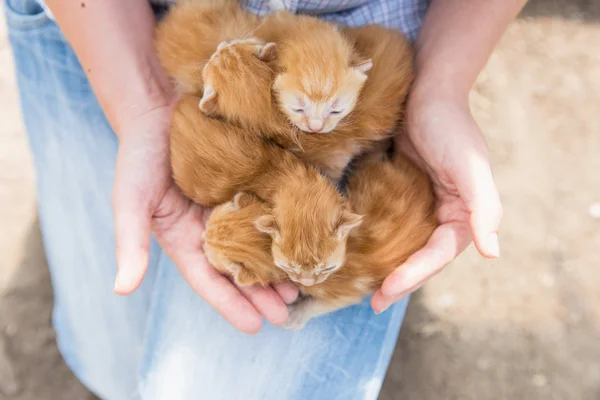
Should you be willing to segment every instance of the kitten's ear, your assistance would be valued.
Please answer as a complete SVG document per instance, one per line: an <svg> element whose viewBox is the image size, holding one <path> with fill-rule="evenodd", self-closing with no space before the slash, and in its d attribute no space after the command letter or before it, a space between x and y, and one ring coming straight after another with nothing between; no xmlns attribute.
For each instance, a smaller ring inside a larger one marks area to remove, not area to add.
<svg viewBox="0 0 600 400"><path fill-rule="evenodd" d="M234 206L237 210L239 210L248 206L254 203L255 199L255 197L251 194L247 192L238 192L234 197L232 201Z"/></svg>
<svg viewBox="0 0 600 400"><path fill-rule="evenodd" d="M369 60L364 60L354 64L352 67L353 70L358 73L366 76L366 74L373 66L372 59L367 59Z"/></svg>
<svg viewBox="0 0 600 400"><path fill-rule="evenodd" d="M272 89L278 91L282 88L284 79L285 73L282 73L277 75L272 85Z"/></svg>
<svg viewBox="0 0 600 400"><path fill-rule="evenodd" d="M336 228L334 233L339 241L341 241L346 238L351 230L361 224L363 220L363 216L348 211L344 211Z"/></svg>
<svg viewBox="0 0 600 400"><path fill-rule="evenodd" d="M253 285L259 282L258 277L253 273L241 264L236 262L232 262L225 267L232 276L235 283L240 287Z"/></svg>
<svg viewBox="0 0 600 400"><path fill-rule="evenodd" d="M274 60L277 56L277 47L275 43L271 42L264 45L265 46L260 46L256 55L260 60L267 62Z"/></svg>
<svg viewBox="0 0 600 400"><path fill-rule="evenodd" d="M199 103L199 109L204 113L209 116L213 115L217 112L217 108L218 104L217 94L213 87L207 84L204 88L203 96Z"/></svg>
<svg viewBox="0 0 600 400"><path fill-rule="evenodd" d="M255 220L254 224L257 229L262 232L270 235L277 244L280 239L279 229L276 222L274 217L271 215L264 215Z"/></svg>

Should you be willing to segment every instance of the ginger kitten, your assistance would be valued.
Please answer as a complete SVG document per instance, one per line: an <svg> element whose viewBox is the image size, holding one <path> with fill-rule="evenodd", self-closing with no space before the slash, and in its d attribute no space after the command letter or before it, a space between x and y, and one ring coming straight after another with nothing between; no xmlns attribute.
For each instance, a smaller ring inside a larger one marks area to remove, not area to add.
<svg viewBox="0 0 600 400"><path fill-rule="evenodd" d="M273 62L282 56L279 45L253 38L223 44L203 70L203 78L211 88L210 96L205 95L203 110L211 115L218 116L266 137L270 137L305 161L317 167L334 180L339 180L350 160L379 141L389 136L403 119L404 102L413 79L413 52L411 46L400 33L375 25L359 28L347 28L344 32L352 41L358 52L373 60L373 66L361 91L353 112L349 114L328 134L298 134L298 130L290 129L290 120L281 111L279 101L271 89L276 74ZM261 63L261 54L269 53L268 60ZM239 89L248 84L253 90ZM273 68L269 75L268 65Z"/></svg>
<svg viewBox="0 0 600 400"><path fill-rule="evenodd" d="M255 32L255 36L263 41L276 43L278 48L278 56L274 63L277 75L272 87L279 101L280 110L287 116L292 123L304 132L325 133L332 131L340 121L354 109L359 93L367 79L367 72L373 66L370 59L360 59L354 50L352 44L335 25L310 16L295 15L285 11L266 15Z"/></svg>
<svg viewBox="0 0 600 400"><path fill-rule="evenodd" d="M286 328L298 329L312 318L360 302L363 297L377 289L388 275L412 254L424 246L437 225L434 213L434 195L428 177L403 156L397 155L390 161L382 151L364 157L359 161L355 173L349 178L349 197L353 211L364 217L354 217L343 248L345 254L332 252L330 257L312 260L312 266L301 265L281 250L283 235L302 241L302 233L290 234L289 228L278 227L276 218L264 213L269 210L256 198L250 202L232 207L230 203L218 207L208 221L205 249L209 253L217 253L221 260L237 260L242 267L236 272L255 279L243 279L244 284L259 284L264 285L288 279L297 283L302 293L307 296L290 305L290 315ZM217 261L214 266L222 272L231 274L224 263ZM229 229L214 230L210 227L229 225ZM229 212L227 219L223 218L223 209ZM247 243L252 243L252 251L247 250ZM267 254L263 253L270 245L271 249ZM256 226L256 230L251 229L252 224ZM236 226L244 227L238 230Z"/></svg>

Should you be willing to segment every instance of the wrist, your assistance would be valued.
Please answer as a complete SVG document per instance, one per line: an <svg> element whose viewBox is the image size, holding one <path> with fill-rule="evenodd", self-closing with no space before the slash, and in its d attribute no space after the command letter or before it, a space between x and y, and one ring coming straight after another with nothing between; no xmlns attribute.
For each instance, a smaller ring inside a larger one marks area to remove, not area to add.
<svg viewBox="0 0 600 400"><path fill-rule="evenodd" d="M465 121L472 118L469 105L468 92L452 85L438 85L428 80L419 81L417 78L408 99L407 110L407 133L418 149L429 146L435 146L440 139L440 135L444 136L444 132L449 132L456 121Z"/></svg>
<svg viewBox="0 0 600 400"><path fill-rule="evenodd" d="M435 77L431 77L418 74L411 89L408 100L408 113L409 117L413 114L419 114L432 108L436 108L440 106L469 110L469 89L465 89L463 85L457 84L450 79L446 79L439 74Z"/></svg>
<svg viewBox="0 0 600 400"><path fill-rule="evenodd" d="M89 77L94 86L98 86L96 92L100 103L111 125L119 138L131 129L128 127L136 121L143 120L148 117L171 112L176 100L175 90L156 58L152 55L151 57L140 57L135 64L131 64L123 70L111 85L102 85L102 82L94 82L93 77ZM113 85L119 81L121 85Z"/></svg>

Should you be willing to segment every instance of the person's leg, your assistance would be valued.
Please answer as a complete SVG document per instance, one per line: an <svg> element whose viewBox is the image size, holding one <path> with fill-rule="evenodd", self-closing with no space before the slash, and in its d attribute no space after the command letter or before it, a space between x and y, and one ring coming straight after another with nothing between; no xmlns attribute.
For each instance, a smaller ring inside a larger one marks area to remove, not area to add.
<svg viewBox="0 0 600 400"><path fill-rule="evenodd" d="M116 273L113 228L110 197L118 142L100 109L84 74L73 53L55 24L47 18L34 0L5 0L9 38L13 49L22 109L36 170L39 215L54 291L54 307L53 320L61 353L75 374L89 387L104 399L131 399L137 390L137 367L143 350L142 346L155 269L151 268L141 288L131 297L119 297L112 293ZM155 244L151 264L156 265L159 249Z"/></svg>
<svg viewBox="0 0 600 400"><path fill-rule="evenodd" d="M56 298L54 320L60 348L68 363L85 384L105 399L138 398L136 372L140 365L141 397L145 399L182 399L195 398L228 399L242 397L249 400L322 398L361 399L376 398L390 358L406 306L406 301L376 317L365 303L313 321L303 331L291 332L268 325L256 336L247 336L236 331L190 289L169 260L154 244L149 274L139 291L125 299L111 294L115 268L110 197L117 141L108 126L74 55L56 26L42 15L32 0L8 0L6 4L11 42L14 48L24 115L37 170L41 222Z"/></svg>
<svg viewBox="0 0 600 400"><path fill-rule="evenodd" d="M301 331L287 331L267 323L257 335L251 336L236 331L192 291L168 260L164 259L156 277L157 288L152 309L141 372L141 392L144 400L165 399L203 399L220 400L239 399L254 400L359 399L363 400L376 399L389 363L408 301L404 300L381 315L375 315L366 300L361 304L312 320Z"/></svg>

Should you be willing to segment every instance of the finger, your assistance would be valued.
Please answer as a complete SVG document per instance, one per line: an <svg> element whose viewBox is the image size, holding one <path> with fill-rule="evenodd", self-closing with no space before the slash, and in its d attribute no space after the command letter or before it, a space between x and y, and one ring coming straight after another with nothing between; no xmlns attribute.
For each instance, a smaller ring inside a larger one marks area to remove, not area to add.
<svg viewBox="0 0 600 400"><path fill-rule="evenodd" d="M290 304L296 301L298 297L299 293L299 289L290 283L278 283L273 285L273 287L286 304Z"/></svg>
<svg viewBox="0 0 600 400"><path fill-rule="evenodd" d="M503 211L498 192L493 177L487 154L483 151L472 150L462 155L462 162L456 163L457 167L453 174L452 178L455 183L460 194L471 213L470 222L474 242L479 252L484 256L490 258L500 257L500 250L498 236L498 232L502 218Z"/></svg>
<svg viewBox="0 0 600 400"><path fill-rule="evenodd" d="M381 288L374 294L371 300L372 309L378 313L382 312L395 302L399 300L418 288L428 279L436 274L461 253L468 245L471 239L468 226L464 223L454 222L438 226L424 248L413 254L406 262L391 273L384 281Z"/></svg>
<svg viewBox="0 0 600 400"><path fill-rule="evenodd" d="M191 288L230 323L237 329L248 334L254 334L260 331L262 323L259 312L231 281L219 273L209 265L206 259L200 252L192 256L188 256L183 259L174 256L173 262L178 266L184 278ZM261 296L255 294L258 298L257 303L261 303ZM285 311L287 320L287 308Z"/></svg>
<svg viewBox="0 0 600 400"><path fill-rule="evenodd" d="M113 210L115 233L116 252L117 266L118 270L114 289L115 293L123 295L129 294L136 290L140 284L147 269L148 263L150 240L150 230L151 212L147 201L131 186L122 183L119 172L117 168L113 193Z"/></svg>
<svg viewBox="0 0 600 400"><path fill-rule="evenodd" d="M152 229L158 241L192 289L236 328L245 333L254 334L260 330L262 323L259 313L232 282L210 266L201 248L202 244L203 221L206 213L205 209L192 204L173 186L165 195L155 214Z"/></svg>
<svg viewBox="0 0 600 400"><path fill-rule="evenodd" d="M288 318L288 311L286 306L279 294L272 288L264 288L257 285L253 285L251 286L243 287L239 288L241 293L245 296L260 314L268 321L276 325L280 325L286 322Z"/></svg>

